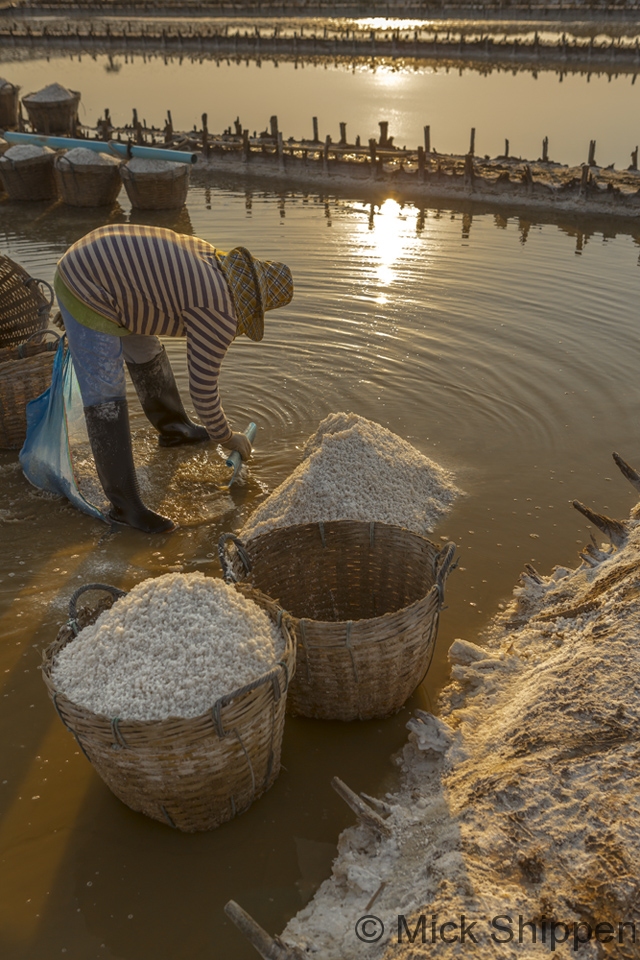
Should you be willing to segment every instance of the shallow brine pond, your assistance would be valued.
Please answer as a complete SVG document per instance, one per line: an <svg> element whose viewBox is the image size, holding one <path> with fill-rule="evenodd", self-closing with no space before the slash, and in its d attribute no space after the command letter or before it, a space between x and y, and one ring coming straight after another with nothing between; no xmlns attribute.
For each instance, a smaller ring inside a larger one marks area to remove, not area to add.
<svg viewBox="0 0 640 960"><path fill-rule="evenodd" d="M398 205L390 198L376 207L357 201L297 194L282 196L220 184L192 187L187 210L152 220L203 237L225 249L243 243L259 256L282 258L292 269L297 288L292 305L268 315L264 342L236 341L225 360L220 388L227 413L237 429L254 419L259 429L248 481L225 495L208 482L224 472L215 449L158 451L137 403L131 399L136 450L156 499L183 524L173 536L152 538L133 531L111 534L106 526L28 488L11 453L0 454L0 624L0 736L3 747L0 779L1 953L8 960L115 958L129 960L255 956L223 916L222 905L233 897L274 933L305 903L329 872L338 831L353 818L328 785L335 774L357 790L380 791L394 774L388 756L404 742L411 707L431 705L447 676L446 649L457 635L473 640L510 591L527 561L546 573L557 563L572 564L590 533L569 502L575 497L611 515L625 515L634 497L611 461L612 450L640 466L640 327L637 316L638 246L631 234L599 229L589 236L565 225ZM392 429L453 472L465 495L433 535L458 542L461 566L450 577L436 654L429 678L404 711L390 721L348 724L288 721L281 776L267 796L241 817L208 835L182 835L127 810L101 783L53 712L38 670L39 652L66 618L66 599L84 581L112 582L125 588L150 575L177 568L219 574L214 548L221 531L239 528L250 510L298 464L303 441L329 412L352 410ZM103 221L100 214L4 203L0 207L0 249L49 281L56 261L70 243ZM184 345L174 340L167 345L184 395L187 391ZM130 216L124 204L111 219Z"/></svg>

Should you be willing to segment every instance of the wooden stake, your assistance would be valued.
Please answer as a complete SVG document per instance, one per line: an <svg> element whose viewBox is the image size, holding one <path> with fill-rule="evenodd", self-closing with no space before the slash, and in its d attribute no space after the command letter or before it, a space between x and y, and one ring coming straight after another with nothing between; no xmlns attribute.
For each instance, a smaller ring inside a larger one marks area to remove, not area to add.
<svg viewBox="0 0 640 960"><path fill-rule="evenodd" d="M475 138L476 128L471 128L469 153L472 157L475 152Z"/></svg>
<svg viewBox="0 0 640 960"><path fill-rule="evenodd" d="M389 836L391 833L391 826L363 800L341 780L337 777L334 777L331 782L333 789L347 804L356 814L363 824L367 825L383 836Z"/></svg>
<svg viewBox="0 0 640 960"><path fill-rule="evenodd" d="M264 960L302 960L303 955L297 948L287 945L278 937L272 937L245 911L232 899L224 907L225 913Z"/></svg>
<svg viewBox="0 0 640 960"><path fill-rule="evenodd" d="M375 138L369 138L369 149L371 168L371 174L370 172L371 179L376 179L377 175L377 153L376 146L377 146Z"/></svg>
<svg viewBox="0 0 640 960"><path fill-rule="evenodd" d="M542 149L542 162L548 162L548 148L549 140L546 135L543 140Z"/></svg>
<svg viewBox="0 0 640 960"><path fill-rule="evenodd" d="M325 176L329 176L329 149L331 142L331 137L327 135L324 146L323 151L323 172Z"/></svg>
<svg viewBox="0 0 640 960"><path fill-rule="evenodd" d="M270 118L271 137L277 140L278 134L278 119L275 115Z"/></svg>
<svg viewBox="0 0 640 960"><path fill-rule="evenodd" d="M202 116L202 147L205 158L209 158L210 147L209 149L208 134L208 128L207 126L208 116L205 112Z"/></svg>
<svg viewBox="0 0 640 960"><path fill-rule="evenodd" d="M595 155L596 145L596 141L591 139L589 146L588 166L592 166L596 165Z"/></svg>
<svg viewBox="0 0 640 960"><path fill-rule="evenodd" d="M243 141L243 162L249 162L251 154L250 148L249 137L249 133L248 129L244 129L242 133Z"/></svg>
<svg viewBox="0 0 640 960"><path fill-rule="evenodd" d="M312 118L313 128L313 141L317 143L319 141L318 128L318 120L317 116Z"/></svg>
<svg viewBox="0 0 640 960"><path fill-rule="evenodd" d="M388 121L380 121L379 124L380 131L380 135L379 144L381 148L388 146Z"/></svg>
<svg viewBox="0 0 640 960"><path fill-rule="evenodd" d="M339 141L341 145L347 145L346 127L346 123L342 122L340 124L340 141Z"/></svg>
<svg viewBox="0 0 640 960"><path fill-rule="evenodd" d="M425 179L425 151L422 146L418 146L418 177L420 182L424 183Z"/></svg>
<svg viewBox="0 0 640 960"><path fill-rule="evenodd" d="M431 151L430 130L430 125L426 125L424 128L424 149L426 154L429 155Z"/></svg>
<svg viewBox="0 0 640 960"><path fill-rule="evenodd" d="M509 140L505 138L505 142L504 157L507 158L509 157Z"/></svg>
<svg viewBox="0 0 640 960"><path fill-rule="evenodd" d="M282 132L278 132L277 137L277 148L278 156L279 168L283 173L285 169L285 162L283 141L283 137Z"/></svg>

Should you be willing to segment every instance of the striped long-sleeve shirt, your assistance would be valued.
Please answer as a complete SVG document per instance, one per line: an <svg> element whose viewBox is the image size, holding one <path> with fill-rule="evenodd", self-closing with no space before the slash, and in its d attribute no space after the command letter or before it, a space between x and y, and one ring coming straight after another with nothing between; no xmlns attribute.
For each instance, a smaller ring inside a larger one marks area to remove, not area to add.
<svg viewBox="0 0 640 960"><path fill-rule="evenodd" d="M58 264L58 271L64 284L83 304L115 324L137 334L186 337L190 393L196 410L213 440L227 440L231 434L219 397L218 380L221 363L229 346L236 334L236 315L227 282L216 261L215 248L205 241L164 228L124 224L111 225L94 230L70 247Z"/></svg>

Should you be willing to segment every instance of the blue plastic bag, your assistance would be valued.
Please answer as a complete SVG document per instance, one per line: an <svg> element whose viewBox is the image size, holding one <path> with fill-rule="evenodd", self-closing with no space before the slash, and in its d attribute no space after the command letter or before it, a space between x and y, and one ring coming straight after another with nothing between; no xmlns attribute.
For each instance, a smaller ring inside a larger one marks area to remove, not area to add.
<svg viewBox="0 0 640 960"><path fill-rule="evenodd" d="M66 497L76 508L98 519L106 520L105 515L81 493L73 468L72 445L74 441L87 443L87 437L82 400L70 353L65 347L66 337L60 339L54 360L51 386L40 396L28 402L26 407L27 427L26 439L19 456L23 472L28 481L37 488Z"/></svg>

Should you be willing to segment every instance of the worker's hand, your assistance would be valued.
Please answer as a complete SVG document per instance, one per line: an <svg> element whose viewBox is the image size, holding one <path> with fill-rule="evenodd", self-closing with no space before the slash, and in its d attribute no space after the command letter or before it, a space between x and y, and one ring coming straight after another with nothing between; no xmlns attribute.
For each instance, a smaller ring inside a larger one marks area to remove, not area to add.
<svg viewBox="0 0 640 960"><path fill-rule="evenodd" d="M251 443L243 433L239 432L234 432L230 438L220 445L227 449L238 451L240 454L242 461L245 462L250 458L252 451Z"/></svg>

